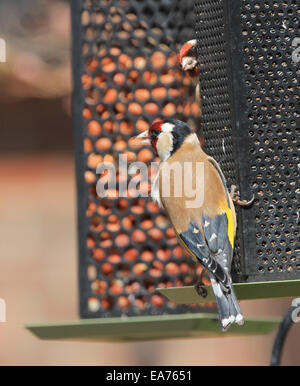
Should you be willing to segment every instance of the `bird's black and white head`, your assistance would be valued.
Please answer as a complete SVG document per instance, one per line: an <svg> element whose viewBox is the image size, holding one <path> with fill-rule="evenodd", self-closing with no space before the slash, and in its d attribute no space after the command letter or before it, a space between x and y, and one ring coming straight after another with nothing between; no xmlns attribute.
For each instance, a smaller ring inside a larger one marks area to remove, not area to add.
<svg viewBox="0 0 300 386"><path fill-rule="evenodd" d="M199 73L198 69L198 65L196 49L197 42L196 38L185 43L181 48L177 56L177 61L179 65L183 70L183 71L187 71L189 75L193 78L194 78L198 77Z"/></svg>
<svg viewBox="0 0 300 386"><path fill-rule="evenodd" d="M168 119L163 121L158 121L152 124L149 129L143 132L136 137L142 140L142 143L149 144L155 149L158 155L162 161L166 160L178 150L184 142L191 134L195 135L190 127L185 123L181 121Z"/></svg>

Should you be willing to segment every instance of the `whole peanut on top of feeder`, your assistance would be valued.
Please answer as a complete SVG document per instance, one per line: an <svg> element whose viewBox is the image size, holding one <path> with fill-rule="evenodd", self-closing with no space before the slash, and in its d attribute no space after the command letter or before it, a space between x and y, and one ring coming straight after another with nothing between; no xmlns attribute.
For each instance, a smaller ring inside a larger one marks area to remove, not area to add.
<svg viewBox="0 0 300 386"><path fill-rule="evenodd" d="M188 125L181 121L168 119L163 121L157 121L147 130L138 135L137 139L146 144L150 144L157 153L161 160L157 176L152 185L151 196L161 207L165 209L173 226L179 241L196 261L202 264L208 273L217 302L221 327L223 331L227 330L232 323L243 324L243 316L233 288L230 274L233 255L234 241L236 229L236 222L235 209L231 198L226 186L226 181L218 163L211 157L204 153L196 135ZM195 195L204 197L196 206L188 207L187 202L194 199L182 189L181 194L177 194L175 187L180 185L185 188L185 179L190 179L187 184L193 187ZM181 166L181 173L164 172L177 165ZM197 164L203 164L202 176L193 174L197 168ZM163 194L164 188L169 183L168 194ZM190 171L186 170L186 165L190 165ZM202 180L203 184L198 184L196 180Z"/></svg>

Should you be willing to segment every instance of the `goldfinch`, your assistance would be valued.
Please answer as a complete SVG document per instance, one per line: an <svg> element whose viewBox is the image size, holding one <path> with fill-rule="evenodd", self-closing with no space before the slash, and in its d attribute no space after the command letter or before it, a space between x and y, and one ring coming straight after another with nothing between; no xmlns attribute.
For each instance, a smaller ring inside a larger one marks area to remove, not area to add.
<svg viewBox="0 0 300 386"><path fill-rule="evenodd" d="M177 55L177 64L181 67L183 71L187 72L190 77L195 88L195 99L201 110L200 99L200 93L199 74L199 70L196 50L197 42L198 40L194 39L187 42L182 46Z"/></svg>
<svg viewBox="0 0 300 386"><path fill-rule="evenodd" d="M226 181L218 163L204 152L201 147L197 136L187 124L181 121L168 119L156 122L147 130L136 137L144 143L150 144L156 151L161 160L157 176L152 185L151 196L167 213L181 244L197 262L201 263L208 272L218 307L221 327L223 331L227 330L232 323L243 324L243 316L232 285L232 281L230 273L231 269L236 228L236 218L234 205L226 186ZM180 195L178 188L183 186ZM201 173L195 174L199 169Z"/></svg>
<svg viewBox="0 0 300 386"><path fill-rule="evenodd" d="M193 39L188 41L181 47L177 56L177 60L178 64L190 77L195 88L195 99L201 111L200 87L199 72L199 66L197 56L197 40ZM232 185L230 189L230 195L234 204L241 206L249 206L253 203L254 199L254 194L249 201L245 200L241 200L237 186Z"/></svg>

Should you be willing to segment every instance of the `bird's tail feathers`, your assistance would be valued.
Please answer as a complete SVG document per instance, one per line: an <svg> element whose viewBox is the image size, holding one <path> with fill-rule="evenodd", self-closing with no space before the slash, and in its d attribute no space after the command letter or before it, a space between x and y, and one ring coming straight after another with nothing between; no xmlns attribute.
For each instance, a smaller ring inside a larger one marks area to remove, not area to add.
<svg viewBox="0 0 300 386"><path fill-rule="evenodd" d="M235 323L241 326L244 322L244 318L233 288L232 284L230 284L230 289L225 290L223 286L222 287L215 278L211 274L210 277L213 290L216 298L220 320L221 327L224 332L229 328L232 323Z"/></svg>

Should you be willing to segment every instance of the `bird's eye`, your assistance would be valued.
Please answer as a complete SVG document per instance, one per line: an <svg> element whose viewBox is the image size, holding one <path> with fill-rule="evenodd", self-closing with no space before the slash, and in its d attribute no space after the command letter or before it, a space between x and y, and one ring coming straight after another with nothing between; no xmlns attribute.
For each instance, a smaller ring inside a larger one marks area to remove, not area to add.
<svg viewBox="0 0 300 386"><path fill-rule="evenodd" d="M158 137L161 132L161 130L157 129L151 129L149 133L151 143L154 149L155 148L156 150L156 145L158 138Z"/></svg>
<svg viewBox="0 0 300 386"><path fill-rule="evenodd" d="M151 140L157 139L156 138L160 133L161 131L157 129L154 129L150 131L150 136Z"/></svg>

